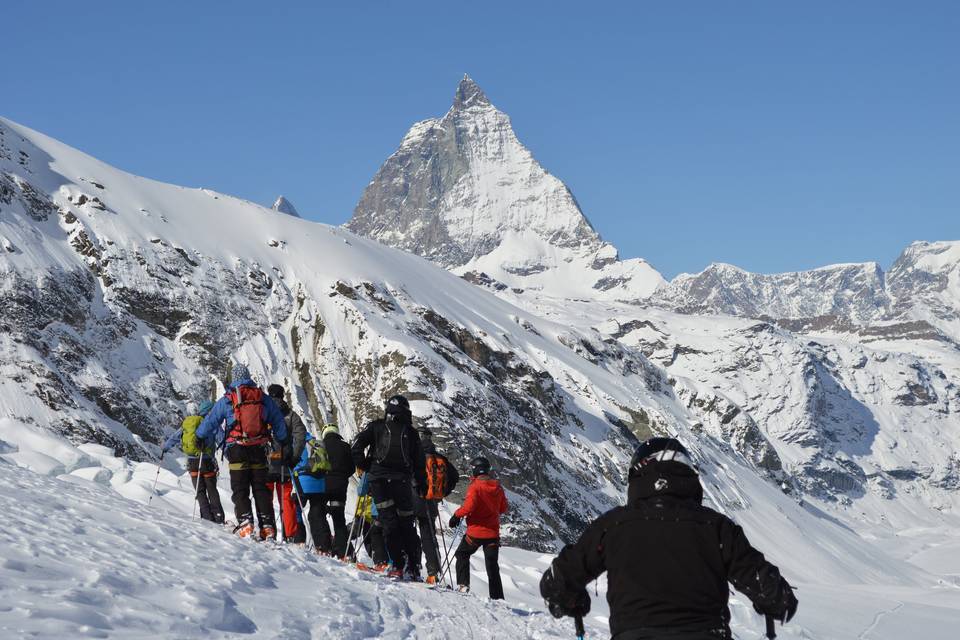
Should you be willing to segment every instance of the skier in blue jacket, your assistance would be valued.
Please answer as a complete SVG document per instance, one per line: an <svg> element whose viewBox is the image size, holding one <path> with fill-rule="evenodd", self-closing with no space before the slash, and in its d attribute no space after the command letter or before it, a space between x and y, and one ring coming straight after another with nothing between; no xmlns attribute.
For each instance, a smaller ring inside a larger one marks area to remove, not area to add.
<svg viewBox="0 0 960 640"><path fill-rule="evenodd" d="M304 501L309 504L309 510L305 515L309 523L315 548L320 552L326 554L330 554L329 529L326 520L326 515L322 507L322 502L327 488L323 472L313 473L311 469L310 454L316 439L308 432L306 436L306 442L300 460L293 470L294 478L301 488ZM326 541L322 534L321 529L326 530Z"/></svg>
<svg viewBox="0 0 960 640"><path fill-rule="evenodd" d="M252 490L257 511L261 540L275 537L276 529L272 497L267 486L268 465L266 455L266 447L272 439L285 444L288 438L284 417L274 400L253 382L246 366L237 363L233 368L231 377L233 381L197 429L196 436L206 445L223 443L226 458L229 462L232 496L237 522L236 533L242 537L253 535L254 527L250 494Z"/></svg>

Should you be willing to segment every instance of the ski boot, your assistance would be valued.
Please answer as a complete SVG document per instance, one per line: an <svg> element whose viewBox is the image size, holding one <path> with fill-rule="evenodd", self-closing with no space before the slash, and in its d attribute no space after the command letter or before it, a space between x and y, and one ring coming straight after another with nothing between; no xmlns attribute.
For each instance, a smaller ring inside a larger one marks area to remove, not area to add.
<svg viewBox="0 0 960 640"><path fill-rule="evenodd" d="M252 521L243 521L234 528L233 532L241 538L246 538L252 536L254 532L254 527Z"/></svg>
<svg viewBox="0 0 960 640"><path fill-rule="evenodd" d="M273 526L268 525L260 527L259 537L261 541L267 540L271 540L275 539L276 535L276 530Z"/></svg>
<svg viewBox="0 0 960 640"><path fill-rule="evenodd" d="M463 593L469 593L470 591L470 586L468 585L458 585L457 590L458 592Z"/></svg>

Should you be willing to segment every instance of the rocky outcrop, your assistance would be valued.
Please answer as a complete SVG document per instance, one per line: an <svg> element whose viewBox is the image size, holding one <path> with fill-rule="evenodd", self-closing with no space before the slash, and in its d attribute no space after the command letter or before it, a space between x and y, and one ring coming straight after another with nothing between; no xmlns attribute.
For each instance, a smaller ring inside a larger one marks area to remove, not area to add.
<svg viewBox="0 0 960 640"><path fill-rule="evenodd" d="M508 116L496 108L473 80L465 76L457 88L452 106L443 117L416 123L368 184L346 228L396 248L420 255L456 271L485 273L509 287L553 289L558 283L582 296L593 296L599 291L610 298L635 299L649 294L663 279L642 260L620 261L614 248L599 237L565 184L542 167L518 140Z"/></svg>

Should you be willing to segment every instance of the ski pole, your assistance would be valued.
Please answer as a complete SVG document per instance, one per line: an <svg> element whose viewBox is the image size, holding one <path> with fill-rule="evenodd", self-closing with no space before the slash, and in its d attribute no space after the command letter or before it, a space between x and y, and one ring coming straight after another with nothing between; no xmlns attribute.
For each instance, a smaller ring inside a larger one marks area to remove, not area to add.
<svg viewBox="0 0 960 640"><path fill-rule="evenodd" d="M192 521L195 520L197 507L199 496L200 484L202 480L201 472L204 452L201 449L201 453L199 459L197 471L195 492L192 517Z"/></svg>
<svg viewBox="0 0 960 640"><path fill-rule="evenodd" d="M582 616L578 615L574 619L576 633L577 635L577 640L584 640L585 636L585 631L584 624Z"/></svg>
<svg viewBox="0 0 960 640"><path fill-rule="evenodd" d="M362 548L366 552L366 542L370 537L374 528L373 523L366 523L365 518L363 521L366 525L361 525L361 529L358 535L360 539L359 547L355 547L353 559L356 563L359 553L358 549ZM375 562L372 553L367 553L371 561L371 562Z"/></svg>
<svg viewBox="0 0 960 640"><path fill-rule="evenodd" d="M283 544L286 538L285 523L283 515L283 474L284 468L281 462L280 471L280 480L277 486L278 505L279 509L280 525L278 529L280 532L280 543Z"/></svg>
<svg viewBox="0 0 960 640"><path fill-rule="evenodd" d="M442 520L439 516L439 511L438 509L437 519L439 523L441 538L443 545L445 558L449 556L449 551L447 547L445 536L444 527ZM452 590L454 588L451 577L448 570L446 574L448 584ZM432 514L430 514L432 525L433 518ZM443 576L441 573L441 580Z"/></svg>
<svg viewBox="0 0 960 640"><path fill-rule="evenodd" d="M303 502L302 495L300 491L300 487L295 474L291 471L291 483L301 510L302 519L309 544L315 545L307 517L305 511L305 506Z"/></svg>
<svg viewBox="0 0 960 640"><path fill-rule="evenodd" d="M155 477L155 481L152 488L150 496L148 500L148 507L152 503L152 499L156 493L156 489L157 489L162 462L165 452L161 452L160 458L158 462L157 468L157 472Z"/></svg>
<svg viewBox="0 0 960 640"><path fill-rule="evenodd" d="M353 520L348 540L354 540L354 534L357 521L357 513L359 508L361 495L365 494L367 490L366 482L367 478L366 472L364 472L358 484L357 491L357 498L355 505ZM347 556L347 549L344 549L344 555L339 559L345 560ZM354 559L357 555L355 551ZM349 548L349 542L347 546Z"/></svg>
<svg viewBox="0 0 960 640"><path fill-rule="evenodd" d="M452 540L446 557L445 558L443 572L448 573L448 578L452 562L449 554L452 552L455 554L455 549L461 538L458 538L460 530L463 526L463 521L461 521L452 535Z"/></svg>
<svg viewBox="0 0 960 640"><path fill-rule="evenodd" d="M775 625L775 621L772 615L766 615L766 637L771 640L776 639Z"/></svg>
<svg viewBox="0 0 960 640"><path fill-rule="evenodd" d="M431 538L431 542L434 548L435 557L439 560L439 546L437 542L436 530L434 522L434 518L430 507L431 503L425 499L424 499L427 517L429 525ZM442 579L442 575L438 577Z"/></svg>

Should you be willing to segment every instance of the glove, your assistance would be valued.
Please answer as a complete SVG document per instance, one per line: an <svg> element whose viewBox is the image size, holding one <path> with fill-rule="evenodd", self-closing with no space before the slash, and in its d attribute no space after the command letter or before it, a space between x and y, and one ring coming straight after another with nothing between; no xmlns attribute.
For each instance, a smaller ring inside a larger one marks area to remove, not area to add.
<svg viewBox="0 0 960 640"><path fill-rule="evenodd" d="M460 523L462 518L456 515L453 515L450 519L448 523L449 527L452 529L458 527L459 523Z"/></svg>
<svg viewBox="0 0 960 640"><path fill-rule="evenodd" d="M587 592L584 589L577 597L575 601L565 605L558 602L553 602L547 601L548 608L551 614L558 619L566 616L573 617L584 617L589 613L591 606L591 601Z"/></svg>
<svg viewBox="0 0 960 640"><path fill-rule="evenodd" d="M554 617L559 618L566 616L574 617L579 616L584 617L590 612L591 604L589 595L584 587L577 588L567 584L556 572L552 564L540 581L540 592L546 603L550 612Z"/></svg>
<svg viewBox="0 0 960 640"><path fill-rule="evenodd" d="M798 606L798 601L793 593L793 589L785 579L781 578L781 582L778 586L778 595L777 600L773 604L766 606L762 606L756 603L753 605L756 612L762 615L769 615L783 623L789 622L796 613Z"/></svg>
<svg viewBox="0 0 960 640"><path fill-rule="evenodd" d="M282 448L282 458L284 466L290 467L294 467L298 462L293 455L293 450L291 445L287 445Z"/></svg>
<svg viewBox="0 0 960 640"><path fill-rule="evenodd" d="M427 494L427 486L419 484L415 484L414 488L417 494L421 499L425 499Z"/></svg>

